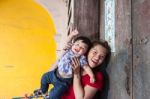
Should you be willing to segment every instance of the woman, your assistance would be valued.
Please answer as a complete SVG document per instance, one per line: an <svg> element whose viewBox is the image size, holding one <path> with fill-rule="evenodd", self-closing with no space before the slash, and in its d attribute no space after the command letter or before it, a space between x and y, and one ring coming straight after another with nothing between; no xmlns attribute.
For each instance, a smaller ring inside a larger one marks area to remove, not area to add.
<svg viewBox="0 0 150 99"><path fill-rule="evenodd" d="M80 66L79 61L77 58L73 58L72 61L72 67L74 71L73 85L71 86L70 86L69 90L65 92L65 93L62 97L62 99L93 99L97 92L102 90L103 86L103 76L101 70L105 68L107 65L109 61L110 55L110 48L107 43L108 42L104 42L96 41L97 42L93 42L93 44L87 55L87 59L90 67L91 67L94 72L95 78L96 78L96 82L94 83L90 83L89 79L90 79L86 72L82 70L80 70Z"/></svg>

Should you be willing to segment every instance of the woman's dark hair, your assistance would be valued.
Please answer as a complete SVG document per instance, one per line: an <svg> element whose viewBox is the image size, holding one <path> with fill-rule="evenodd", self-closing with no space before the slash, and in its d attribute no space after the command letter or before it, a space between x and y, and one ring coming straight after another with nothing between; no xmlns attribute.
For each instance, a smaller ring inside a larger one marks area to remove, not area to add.
<svg viewBox="0 0 150 99"><path fill-rule="evenodd" d="M92 70L96 71L105 70L107 67L110 60L111 54L111 50L110 46L109 46L107 41L103 41L99 40L101 41L94 41L92 44L91 48L96 47L94 46L100 45L106 49L106 56L103 62L101 63L103 64L99 64L101 65L96 67Z"/></svg>
<svg viewBox="0 0 150 99"><path fill-rule="evenodd" d="M108 41L94 41L92 47L90 48L92 48L97 45L101 45L102 46L107 50L106 56L103 62L101 62L103 63L93 69L95 71L101 71L102 75L103 73L103 80L104 78L103 82L104 80L103 85L104 83L102 90L103 91L97 91L97 92L93 99L107 99L108 95L109 85L109 75L107 73L106 69L109 63L111 55L111 49L107 42Z"/></svg>

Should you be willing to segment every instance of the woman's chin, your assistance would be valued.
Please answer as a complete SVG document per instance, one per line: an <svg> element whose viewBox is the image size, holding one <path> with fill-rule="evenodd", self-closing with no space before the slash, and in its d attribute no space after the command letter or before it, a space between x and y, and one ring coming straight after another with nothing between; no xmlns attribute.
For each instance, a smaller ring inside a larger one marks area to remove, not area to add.
<svg viewBox="0 0 150 99"><path fill-rule="evenodd" d="M96 67L96 63L91 62L90 65L91 69L92 68Z"/></svg>

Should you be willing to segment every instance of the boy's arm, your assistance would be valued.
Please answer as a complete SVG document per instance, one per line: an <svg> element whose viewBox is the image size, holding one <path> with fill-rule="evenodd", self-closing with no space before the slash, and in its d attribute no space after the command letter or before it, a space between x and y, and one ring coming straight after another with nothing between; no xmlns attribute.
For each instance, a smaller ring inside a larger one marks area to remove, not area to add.
<svg viewBox="0 0 150 99"><path fill-rule="evenodd" d="M79 34L78 30L76 29L75 29L71 31L67 39L66 43L70 43L73 38Z"/></svg>
<svg viewBox="0 0 150 99"><path fill-rule="evenodd" d="M51 67L49 71L51 71L57 68L57 63L58 59Z"/></svg>
<svg viewBox="0 0 150 99"><path fill-rule="evenodd" d="M64 43L64 45L63 50L67 50L68 49L72 46L72 42L71 42L73 38L79 34L77 29L76 29L72 31L71 31L69 35Z"/></svg>
<svg viewBox="0 0 150 99"><path fill-rule="evenodd" d="M93 83L95 82L95 76L91 68L87 65L86 65L84 66L83 67L83 68L87 73L90 77L90 82Z"/></svg>
<svg viewBox="0 0 150 99"><path fill-rule="evenodd" d="M66 41L65 42L63 49L61 51L59 56L58 57L57 61L51 66L50 71L56 69L57 68L57 64L60 58L65 54L68 49L70 49L71 45L72 47L71 43L72 39L77 35L78 35L78 32L76 28L75 30L71 31L70 35L68 36Z"/></svg>
<svg viewBox="0 0 150 99"><path fill-rule="evenodd" d="M65 51L59 55L56 61L51 67L49 71L51 71L57 68L59 59L68 51Z"/></svg>
<svg viewBox="0 0 150 99"><path fill-rule="evenodd" d="M64 45L62 49L61 48L60 53L59 57L60 57L65 54L67 50L71 48L72 44L72 42L71 42L74 37L78 35L78 30L76 29L72 31L71 31L70 35L69 35L64 43Z"/></svg>

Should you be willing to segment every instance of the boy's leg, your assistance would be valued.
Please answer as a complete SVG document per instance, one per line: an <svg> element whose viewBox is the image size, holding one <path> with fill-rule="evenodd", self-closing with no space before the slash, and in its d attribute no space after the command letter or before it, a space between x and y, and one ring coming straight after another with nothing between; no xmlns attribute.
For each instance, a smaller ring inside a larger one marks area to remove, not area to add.
<svg viewBox="0 0 150 99"><path fill-rule="evenodd" d="M44 92L44 94L48 91L49 85L50 84L54 81L53 80L54 71L51 71L46 73L42 76L41 83L41 88L40 88L43 94Z"/></svg>
<svg viewBox="0 0 150 99"><path fill-rule="evenodd" d="M68 86L63 84L58 84L54 85L54 86L51 90L49 94L49 98L52 99L61 99L61 97L68 88Z"/></svg>
<svg viewBox="0 0 150 99"><path fill-rule="evenodd" d="M54 84L53 90L52 88L49 94L49 98L52 99L61 99L62 96L67 89L68 91L69 86L72 82L72 78L64 78L58 77L56 74L53 79L56 81L52 84Z"/></svg>

